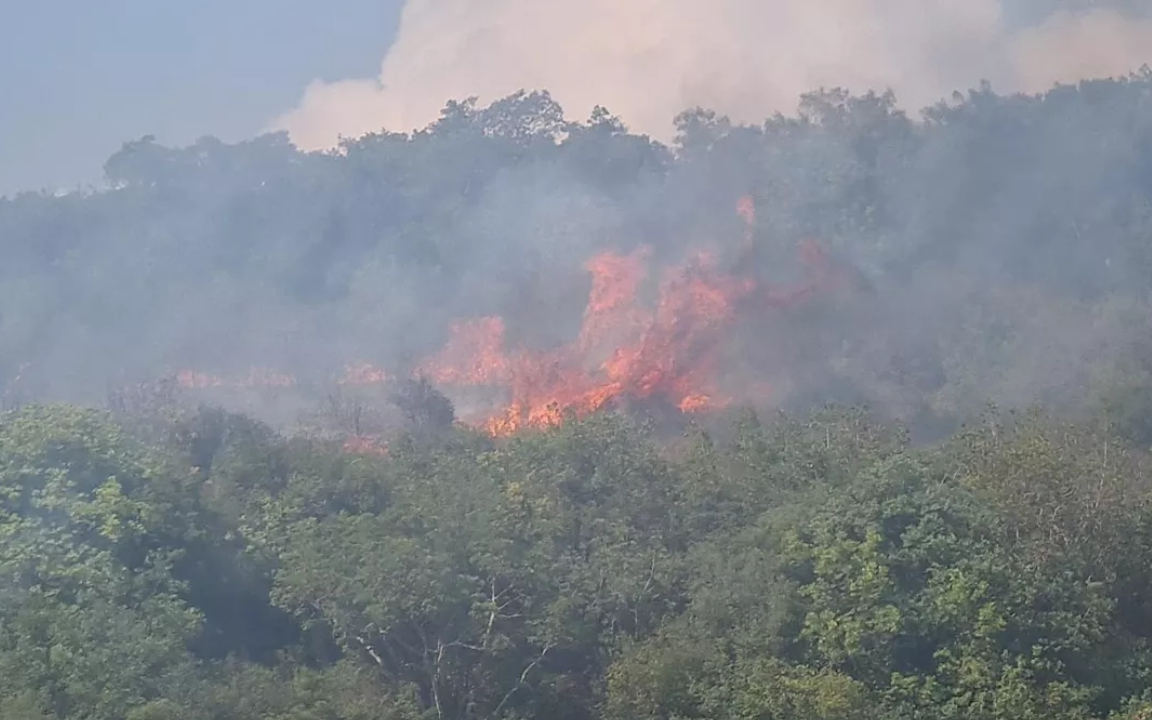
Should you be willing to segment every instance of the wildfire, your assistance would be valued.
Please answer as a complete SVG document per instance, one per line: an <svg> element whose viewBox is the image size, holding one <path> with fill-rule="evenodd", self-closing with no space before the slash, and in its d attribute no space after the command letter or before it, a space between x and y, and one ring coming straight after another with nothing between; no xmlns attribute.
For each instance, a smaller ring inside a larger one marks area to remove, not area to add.
<svg viewBox="0 0 1152 720"><path fill-rule="evenodd" d="M725 404L712 385L719 334L734 316L734 306L756 288L753 282L719 273L711 256L702 254L664 276L655 309L650 311L639 304L638 291L648 272L643 262L650 251L646 248L626 256L609 252L596 256L585 266L592 275L592 287L580 334L574 342L548 352L510 351L505 348L503 319L488 317L457 325L447 347L420 368L435 381L445 385L485 385L506 387L511 397L507 408L483 421L491 433L504 436L526 426L558 424L567 413L581 415L593 412L619 398L667 400L684 411L699 411Z"/></svg>
<svg viewBox="0 0 1152 720"><path fill-rule="evenodd" d="M252 368L247 377L236 380L230 380L214 375L187 370L181 370L176 375L176 382L181 387L191 389L224 388L277 387L291 387L296 385L296 379L292 376L264 368Z"/></svg>
<svg viewBox="0 0 1152 720"><path fill-rule="evenodd" d="M228 388L233 389L269 387L293 387L297 385L297 379L292 375L265 368L252 368L246 377L229 379L221 376L189 370L181 370L176 373L176 381L179 386L188 389ZM343 374L335 381L340 385L375 385L387 383L391 377L387 371L371 364L363 362L346 366Z"/></svg>
<svg viewBox="0 0 1152 720"><path fill-rule="evenodd" d="M503 320L497 317L488 317L459 322L450 327L450 341L437 356L418 367L436 382L451 385L490 385L507 383L512 376L512 361L503 354L505 328Z"/></svg>
<svg viewBox="0 0 1152 720"><path fill-rule="evenodd" d="M383 369L368 363L363 362L347 366L344 373L336 382L341 385L373 385L386 383L390 375Z"/></svg>
<svg viewBox="0 0 1152 720"><path fill-rule="evenodd" d="M389 452L387 445L383 443L377 438L361 435L354 435L345 440L342 446L343 451L350 454L374 456L387 456Z"/></svg>
<svg viewBox="0 0 1152 720"><path fill-rule="evenodd" d="M496 435L508 435L522 428L559 424L568 414L582 416L621 401L655 400L689 413L721 408L730 403L718 384L724 335L743 310L784 308L805 300L821 288L844 279L828 261L821 245L808 239L798 249L809 279L790 287L766 286L749 273L750 262L741 262L741 272L725 272L712 252L696 252L679 265L655 275L651 267L652 249L644 246L628 254L605 252L592 257L583 267L591 275L591 284L579 334L569 343L544 351L509 346L505 321L502 317L482 317L463 320L450 327L449 338L440 351L415 365L414 371L447 388L481 387L504 394L503 408L469 419ZM214 376L184 370L177 378L181 386L197 388L296 384L291 376L254 369L246 381L228 382ZM369 363L350 364L337 382L345 386L389 383L392 374ZM735 206L746 227L739 250L746 259L753 250L756 209L751 197L743 197ZM350 452L383 452L375 442L357 435L345 445ZM655 284L655 299L646 303L642 297L648 280Z"/></svg>
<svg viewBox="0 0 1152 720"><path fill-rule="evenodd" d="M494 435L506 435L525 427L558 424L566 414L583 415L602 408L619 399L660 399L688 413L720 408L731 402L717 387L719 352L724 334L742 305L759 301L768 307L787 305L808 297L820 283L824 257L817 243L805 243L801 248L801 261L817 270L816 280L793 288L769 288L763 292L753 277L722 272L713 254L701 251L662 276L654 308L648 309L640 302L640 289L649 274L650 247L625 255L609 252L595 256L584 266L593 278L580 333L574 342L546 352L507 348L503 318L482 317L456 324L444 349L418 368L436 382L448 386L488 386L506 389L509 399L506 408L479 420ZM741 198L736 210L746 222L745 242L750 245L756 210L750 198Z"/></svg>

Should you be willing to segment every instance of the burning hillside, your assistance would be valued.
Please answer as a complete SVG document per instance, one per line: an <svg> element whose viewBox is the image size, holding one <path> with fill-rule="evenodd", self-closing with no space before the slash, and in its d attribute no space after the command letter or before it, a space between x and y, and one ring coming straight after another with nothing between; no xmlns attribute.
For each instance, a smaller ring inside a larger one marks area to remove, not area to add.
<svg viewBox="0 0 1152 720"><path fill-rule="evenodd" d="M739 315L786 307L807 298L830 278L824 254L813 241L801 245L801 257L811 276L797 287L772 287L758 281L748 269L728 273L718 265L716 252L698 251L681 264L662 273L654 307L645 307L640 298L640 287L649 275L650 247L625 255L607 252L594 257L584 265L593 278L580 333L572 342L546 352L508 348L504 322L500 317L479 318L455 325L448 346L417 368L444 387L481 386L504 388L509 398L506 406L479 420L493 435L506 435L521 428L558 423L566 414L584 415L619 402L656 400L688 413L721 408L732 402L720 389L720 352L729 329ZM745 251L751 248L754 207L750 198L741 198L736 209L746 222Z"/></svg>
<svg viewBox="0 0 1152 720"><path fill-rule="evenodd" d="M451 326L448 340L439 351L407 368L407 373L427 377L449 395L482 394L486 407L467 411L463 420L502 437L523 428L553 425L570 415L581 416L619 404L658 403L688 414L722 408L733 402L720 385L723 372L721 352L737 318L786 309L803 301L835 279L824 252L815 241L806 241L799 247L806 278L790 287L761 282L746 258L752 252L755 209L751 198L743 197L735 207L746 226L735 271L722 268L715 250L697 250L675 267L652 268L652 249L644 246L628 254L603 251L583 264L592 279L579 333L569 342L541 351L509 342L505 317L490 316L463 319ZM189 388L275 386L284 387L296 384L291 375L255 370L243 381L229 383L217 377L191 372L179 373L178 382ZM380 385L406 372L390 372L366 363L347 366L339 385ZM649 281L656 287L654 299L645 303L643 290Z"/></svg>

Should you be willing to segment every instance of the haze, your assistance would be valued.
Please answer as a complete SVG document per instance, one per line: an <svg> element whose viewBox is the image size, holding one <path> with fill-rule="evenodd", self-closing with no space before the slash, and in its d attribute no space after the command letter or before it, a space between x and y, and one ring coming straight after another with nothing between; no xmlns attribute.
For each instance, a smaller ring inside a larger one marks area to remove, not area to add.
<svg viewBox="0 0 1152 720"><path fill-rule="evenodd" d="M704 3L687 0L591 0L581 3L542 3L535 0L409 0L404 7L398 36L376 78L311 83L299 105L271 126L288 130L299 147L312 149L334 146L340 136L358 136L381 128L408 131L434 121L445 99L478 96L483 103L522 89L548 89L573 116L585 118L595 105L605 105L634 129L667 141L675 114L686 108L703 105L741 121L757 122L771 113L792 110L799 95L816 87L841 86L857 92L890 88L913 110L988 79L999 90L1037 92L1059 82L1123 74L1145 62L1152 51L1152 22L1131 2L1071 2L1039 4L1014 0L726 0Z"/></svg>
<svg viewBox="0 0 1152 720"><path fill-rule="evenodd" d="M633 128L667 140L675 113L702 104L742 120L760 121L767 113L792 110L799 94L825 84L857 90L892 86L911 110L987 79L999 90L1043 90L1054 81L1122 74L1145 63L1152 39L1147 0L1040 2L1036 0L728 0L712 3L638 1L561 3L520 0L410 0L404 5L401 32L392 45L402 0L346 0L321 10L303 0L158 4L127 0L98 4L60 0L14 3L0 29L0 80L6 111L0 113L0 196L30 189L66 190L101 181L101 163L125 141L151 133L164 143L182 145L208 134L232 142L272 129L287 129L302 149L331 147L340 135L355 136L380 129L411 130L434 120L446 99L477 95L486 102L523 88L548 88L573 116L584 117L596 103L606 105Z"/></svg>

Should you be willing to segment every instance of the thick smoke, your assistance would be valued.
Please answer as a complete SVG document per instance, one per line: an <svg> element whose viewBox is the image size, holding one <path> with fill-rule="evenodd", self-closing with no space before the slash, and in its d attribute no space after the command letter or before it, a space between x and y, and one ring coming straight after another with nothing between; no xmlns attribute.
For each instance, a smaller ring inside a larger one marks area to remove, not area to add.
<svg viewBox="0 0 1152 720"><path fill-rule="evenodd" d="M1014 98L983 90L952 98L987 77L996 89L1044 90L1053 81L1134 72L1152 49L1152 22L1129 6L1050 8L1040 17L990 1L830 0L799 3L720 0L709 8L595 2L546 10L517 0L412 1L380 80L314 87L302 108L284 120L300 146L325 146L344 135L425 125L452 99L480 96L479 104L457 103L427 133L371 135L337 153L301 153L281 133L229 146L209 137L179 150L145 140L128 144L105 165L110 190L58 198L27 195L0 204L0 406L42 398L101 402L111 388L187 372L226 381L207 390L266 419L289 422L324 397L349 368L383 368L396 380L447 345L458 321L501 317L508 350L550 354L580 338L592 282L586 262L606 252L654 251L638 305L659 307L658 277L698 250L716 251L723 273L750 277L765 294L809 281L798 248L811 239L826 249L831 268L856 278L787 308L745 302L725 329L716 363L720 395L795 409L829 401L865 402L924 428L969 416L989 398L1014 407L1038 401L1069 405L1124 381L1152 383L1148 349L1152 214L1152 71ZM562 118L587 114L603 104L639 130L667 138L673 116L697 104L751 124L746 128L704 111L684 115L672 148L629 134L603 113L575 126ZM451 396L461 411L505 401L470 387ZM746 197L756 209L750 228L737 208ZM268 383L263 371L290 374L295 384ZM544 94L511 94L521 87L548 89L564 108ZM378 393L385 382L340 391ZM897 90L904 113L883 89Z"/></svg>
<svg viewBox="0 0 1152 720"><path fill-rule="evenodd" d="M671 135L673 116L688 107L709 107L740 121L757 122L777 111L790 112L801 94L818 87L841 86L858 92L892 87L905 107L916 109L987 79L1000 91L1042 92L1054 83L1125 74L1152 57L1152 21L1115 4L1072 7L1033 18L1009 0L679 0L590 0L578 4L531 0L407 0L398 38L386 56L378 78L311 84L298 107L275 121L304 150L334 146L340 136L355 137L382 128L407 132L435 120L446 99L478 96L485 103L524 88L547 88L572 116L585 117L595 105L605 105L635 130L663 140ZM1012 21L1023 12L1026 22Z"/></svg>

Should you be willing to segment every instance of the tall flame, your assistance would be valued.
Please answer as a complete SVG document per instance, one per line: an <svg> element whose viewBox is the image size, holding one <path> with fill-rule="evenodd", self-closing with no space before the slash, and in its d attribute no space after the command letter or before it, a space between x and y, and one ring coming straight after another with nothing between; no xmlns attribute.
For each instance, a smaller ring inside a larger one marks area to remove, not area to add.
<svg viewBox="0 0 1152 720"><path fill-rule="evenodd" d="M604 252L585 263L592 282L580 332L573 343L545 352L507 348L504 321L498 317L479 318L455 324L445 348L417 368L439 384L450 386L490 386L506 388L509 398L507 407L479 420L492 434L505 435L527 426L544 426L559 423L567 413L582 415L601 409L617 399L661 399L687 413L718 408L731 402L716 387L720 350L724 332L736 318L738 306L757 300L759 285L753 278L723 272L712 253L699 252L661 277L657 301L651 310L640 303L640 288L649 275L651 248L644 247L628 255ZM792 288L770 288L758 298L764 306L784 306L808 297L822 279ZM751 247L756 208L750 197L744 197L736 206L746 225L745 244ZM819 272L825 259L818 245L811 241L801 246L801 260Z"/></svg>
<svg viewBox="0 0 1152 720"><path fill-rule="evenodd" d="M469 419L496 435L508 435L522 428L559 424L569 414L581 416L606 407L619 400L658 400L687 413L724 407L731 401L719 389L720 353L727 330L743 309L785 308L804 300L821 288L842 279L828 262L823 249L815 240L805 240L799 247L800 260L810 275L808 280L791 287L765 287L749 274L724 272L712 252L697 252L657 277L655 302L643 303L641 295L651 274L652 248L644 246L628 254L605 252L592 257L583 266L592 279L580 331L571 342L547 351L510 348L503 317L480 317L458 321L449 328L449 338L440 351L416 364L414 370L446 388L485 387L504 392L503 407ZM185 371L177 375L180 385L197 388L295 385L293 377L255 368L246 380L231 383L215 376ZM337 382L343 385L369 385L389 382L392 374L369 363L350 364ZM746 225L741 244L742 257L753 251L756 208L751 196L739 199L735 209ZM349 452L375 452L381 450L368 439L357 437L348 440Z"/></svg>

